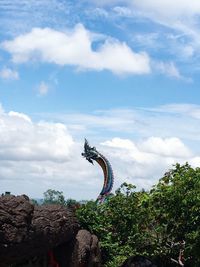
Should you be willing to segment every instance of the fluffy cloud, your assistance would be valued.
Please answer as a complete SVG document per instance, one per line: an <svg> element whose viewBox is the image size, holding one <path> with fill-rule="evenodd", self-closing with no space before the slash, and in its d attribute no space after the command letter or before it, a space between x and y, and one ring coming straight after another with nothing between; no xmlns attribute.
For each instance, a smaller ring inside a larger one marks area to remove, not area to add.
<svg viewBox="0 0 200 267"><path fill-rule="evenodd" d="M103 182L100 170L88 165L88 163L80 156L84 146L74 141L66 126L61 123L52 123L45 121L34 122L27 114L12 111L6 113L0 105L0 173L1 193L5 191L10 191L15 194L27 194L32 197L42 197L42 193L50 188L63 191L66 197L80 199L95 198L98 194L101 188ZM88 194L88 187L91 190Z"/></svg>
<svg viewBox="0 0 200 267"><path fill-rule="evenodd" d="M162 175L177 162L183 163L187 161L194 166L200 166L200 152L197 146L199 139L193 143L190 135L185 132L189 131L198 139L199 125L199 119L191 117L192 121L188 120L182 111L183 107L174 105L169 113L166 106L144 112L140 110L124 110L106 111L93 115L68 114L68 116L53 117L35 123L28 115L14 111L6 112L0 107L0 169L1 191L10 191L16 194L26 193L31 196L38 197L49 188L63 191L66 197L81 199L96 198L103 186L103 173L99 166L90 164L80 156L83 149L83 136L87 136L93 145L108 158L113 167L115 178L114 190L124 181L136 184L138 188L148 188L157 182ZM126 138L118 138L113 136L126 136ZM49 123L53 120L60 123ZM178 114L184 117L182 121ZM197 123L193 127L194 119ZM189 138L183 140L183 136ZM179 125L176 130L175 125Z"/></svg>
<svg viewBox="0 0 200 267"><path fill-rule="evenodd" d="M199 157L194 157L188 148L184 144L180 139L176 138L169 138L165 139L157 137L151 137L146 139L141 142L135 142L129 139L114 138L101 144L105 147L105 153L107 153L112 161L116 176L117 176L117 183L118 185L125 180L132 183L136 184L140 188L147 188L157 182L159 178L163 175L165 171L172 167L176 162L183 163L187 161L197 166L197 161L198 163Z"/></svg>
<svg viewBox="0 0 200 267"><path fill-rule="evenodd" d="M4 69L0 70L0 78L7 80L15 80L19 79L19 75L18 72L9 68L5 68L7 67L3 68Z"/></svg>
<svg viewBox="0 0 200 267"><path fill-rule="evenodd" d="M200 157L195 157L191 159L190 164L195 167L200 167Z"/></svg>
<svg viewBox="0 0 200 267"><path fill-rule="evenodd" d="M150 72L150 60L146 52L136 53L125 43L119 42L118 40L105 37L103 43L98 43L99 39L99 35L93 33L87 30L82 24L78 24L75 28L67 32L61 32L48 28L43 29L39 28L35 28L29 33L17 37L11 41L6 41L1 44L2 48L3 48L12 54L12 58L14 62L19 63L26 62L30 60L38 60L42 62L54 63L60 65L70 65L75 66L80 69L87 69L99 71L106 70L112 71L113 73L120 74L144 74ZM95 51L92 46L97 41L98 47Z"/></svg>
<svg viewBox="0 0 200 267"><path fill-rule="evenodd" d="M163 139L158 137L150 137L145 141L141 143L140 148L145 151L149 153L152 153L163 156L183 158L189 157L191 156L191 152L189 150L180 140L180 139L174 137L168 138Z"/></svg>
<svg viewBox="0 0 200 267"><path fill-rule="evenodd" d="M62 124L58 123L53 123L43 122L33 123L27 115L20 113L12 111L8 113L2 111L0 115L0 137L1 141L0 146L0 159L6 160L27 161L67 161L69 157L70 149L73 144L73 140L67 130L66 126Z"/></svg>

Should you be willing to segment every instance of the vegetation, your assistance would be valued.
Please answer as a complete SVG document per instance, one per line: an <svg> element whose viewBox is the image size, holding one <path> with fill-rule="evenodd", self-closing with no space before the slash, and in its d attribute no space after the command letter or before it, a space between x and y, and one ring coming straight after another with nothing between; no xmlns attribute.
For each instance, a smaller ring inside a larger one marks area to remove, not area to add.
<svg viewBox="0 0 200 267"><path fill-rule="evenodd" d="M76 201L72 199L65 200L63 192L50 189L44 193L44 200L43 204L60 204L75 208L82 228L87 229L99 237L102 252L103 262L105 267L117 267L121 265L127 257L137 254L147 256L156 262L159 267L181 266L178 261L183 253L184 261L181 257L182 262L186 261L184 266L196 267L200 267L200 168L193 169L189 164L181 165L177 164L159 180L158 184L154 186L151 190L147 192L143 190L138 192L134 185L123 183L119 189L104 203L99 205L93 200L81 205ZM37 204L33 199L33 203Z"/></svg>
<svg viewBox="0 0 200 267"><path fill-rule="evenodd" d="M57 191L52 189L48 189L45 193L44 191L44 199L43 204L56 204L65 205L65 199L62 191Z"/></svg>
<svg viewBox="0 0 200 267"><path fill-rule="evenodd" d="M64 196L62 191L52 190L54 189L49 189L45 192L44 193L44 199L42 203L43 205L50 204L57 204L69 207L75 209L79 207L81 205L76 200L72 199L68 199L66 200ZM37 204L38 203L32 200L33 204Z"/></svg>
<svg viewBox="0 0 200 267"><path fill-rule="evenodd" d="M181 165L177 164L174 168L165 174L151 191L147 192L143 191L139 192L135 191L135 186L125 183L116 191L115 195L109 198L104 204L98 205L94 201L90 201L76 210L80 222L83 228L87 229L98 236L101 245L104 263L106 267L114 267L118 266L129 256L138 254L147 256L156 261L159 266L178 266L178 258L183 253L187 266L200 267L200 256L199 252L200 248L200 168L193 169L189 164Z"/></svg>

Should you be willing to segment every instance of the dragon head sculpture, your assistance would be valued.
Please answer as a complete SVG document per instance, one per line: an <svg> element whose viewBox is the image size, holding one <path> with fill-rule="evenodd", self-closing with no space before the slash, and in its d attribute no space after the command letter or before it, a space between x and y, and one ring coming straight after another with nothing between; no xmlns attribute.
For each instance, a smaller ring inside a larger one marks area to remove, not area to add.
<svg viewBox="0 0 200 267"><path fill-rule="evenodd" d="M86 158L86 160L87 160L91 163L93 164L93 160L97 160L95 159L99 158L99 154L95 147L91 147L88 142L86 138L85 140L84 149L84 153L83 151L82 156Z"/></svg>
<svg viewBox="0 0 200 267"><path fill-rule="evenodd" d="M101 153L97 151L95 147L91 147L88 142L86 138L85 140L84 147L84 151L82 154L83 157L91 163L93 164L93 161L95 161L99 164L103 171L104 176L104 180L103 187L96 201L100 204L101 203L105 202L106 200L110 195L113 185L114 177L112 169L110 162L106 159L106 157L101 154Z"/></svg>

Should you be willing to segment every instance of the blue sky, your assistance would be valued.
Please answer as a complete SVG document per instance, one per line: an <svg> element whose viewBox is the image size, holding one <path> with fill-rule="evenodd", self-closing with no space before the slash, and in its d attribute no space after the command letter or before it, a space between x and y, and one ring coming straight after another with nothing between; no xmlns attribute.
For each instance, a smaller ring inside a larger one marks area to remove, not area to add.
<svg viewBox="0 0 200 267"><path fill-rule="evenodd" d="M83 144L85 137L111 160L115 175L115 189L124 181L136 184L139 189L148 188L157 182L164 172L177 162L183 163L187 161L196 167L200 165L200 104L199 79L200 33L199 29L200 19L200 2L195 0L165 0L161 1L153 0L146 1L142 0L110 0L104 1L86 0L82 1L52 0L35 1L31 0L1 0L0 5L0 101L1 105L0 116L0 166L1 192L11 191L15 194L25 193L32 197L42 197L42 193L49 188L63 191L66 196L78 199L95 198L101 190L102 182L102 173L98 166L90 166L81 156Z"/></svg>

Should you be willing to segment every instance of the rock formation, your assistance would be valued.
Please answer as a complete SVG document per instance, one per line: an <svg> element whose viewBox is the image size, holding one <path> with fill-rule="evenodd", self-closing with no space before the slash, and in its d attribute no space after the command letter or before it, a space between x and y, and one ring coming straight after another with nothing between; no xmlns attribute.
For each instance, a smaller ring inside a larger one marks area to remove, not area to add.
<svg viewBox="0 0 200 267"><path fill-rule="evenodd" d="M125 261L121 266L122 267L158 267L152 263L152 261L147 258L143 256L137 255L139 256L132 256L130 257L126 260Z"/></svg>
<svg viewBox="0 0 200 267"><path fill-rule="evenodd" d="M88 231L79 229L79 225L73 210L59 205L54 205L36 206L32 205L27 196L16 196L6 195L0 197L0 267L7 267L13 264L20 263L20 267L25 263L29 266L40 267L51 266L49 256L55 257L55 262L57 262L59 267L85 267L87 266L100 267L100 251L98 245L98 240L96 236L91 235Z"/></svg>

